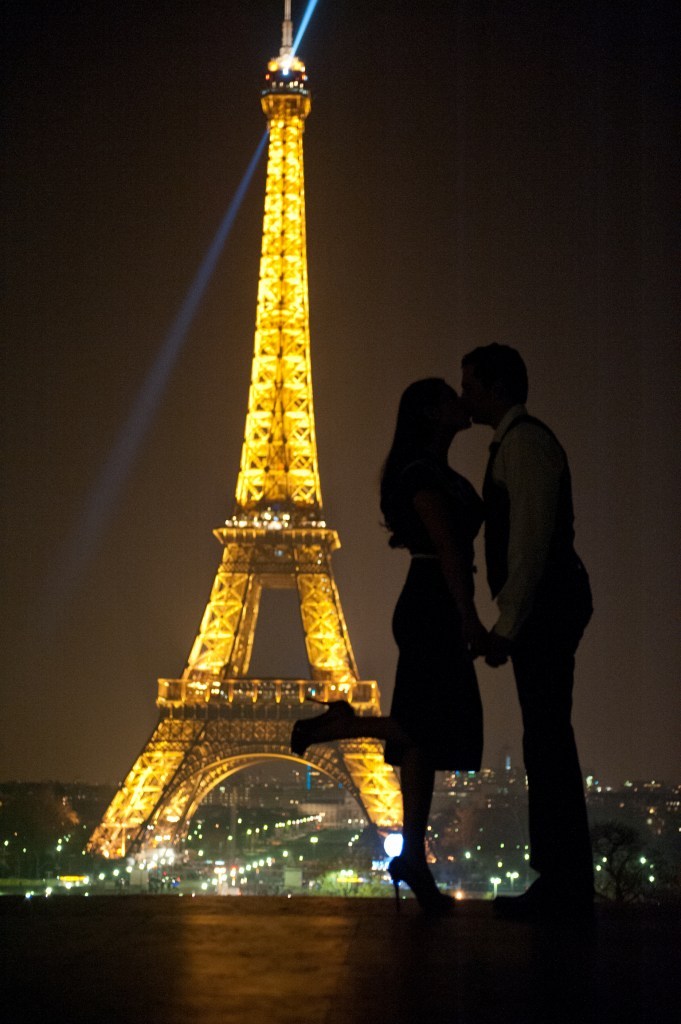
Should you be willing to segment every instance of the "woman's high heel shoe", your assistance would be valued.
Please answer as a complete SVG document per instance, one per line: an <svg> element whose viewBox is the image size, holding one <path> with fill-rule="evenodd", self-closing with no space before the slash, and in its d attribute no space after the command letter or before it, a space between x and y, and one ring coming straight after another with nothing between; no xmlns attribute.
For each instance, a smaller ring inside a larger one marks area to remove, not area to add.
<svg viewBox="0 0 681 1024"><path fill-rule="evenodd" d="M322 701L311 698L307 698L310 702L328 705L328 709L325 713L314 718L300 719L294 723L290 743L292 752L298 756L303 756L310 745L317 743L343 738L342 734L338 735L340 725L355 717L355 711L346 700Z"/></svg>
<svg viewBox="0 0 681 1024"><path fill-rule="evenodd" d="M405 860L403 855L392 859L387 867L394 887L397 912L400 908L399 891L399 884L402 880L409 886L423 911L431 916L447 916L453 913L456 905L453 899L440 891L427 868L415 867Z"/></svg>

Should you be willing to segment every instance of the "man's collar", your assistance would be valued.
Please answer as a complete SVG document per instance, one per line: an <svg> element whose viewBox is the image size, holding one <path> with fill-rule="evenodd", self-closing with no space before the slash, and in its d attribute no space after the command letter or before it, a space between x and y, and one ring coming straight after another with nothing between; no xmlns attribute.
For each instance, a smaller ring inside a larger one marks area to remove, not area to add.
<svg viewBox="0 0 681 1024"><path fill-rule="evenodd" d="M493 442L499 442L512 422L516 419L521 416L527 415L527 411L524 404L518 404L511 407L506 413L500 422L494 434Z"/></svg>

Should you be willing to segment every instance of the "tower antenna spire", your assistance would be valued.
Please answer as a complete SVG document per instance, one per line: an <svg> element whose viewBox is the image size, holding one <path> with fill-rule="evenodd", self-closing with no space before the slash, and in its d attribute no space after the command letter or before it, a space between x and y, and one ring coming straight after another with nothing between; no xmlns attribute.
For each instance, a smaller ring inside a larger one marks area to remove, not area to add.
<svg viewBox="0 0 681 1024"><path fill-rule="evenodd" d="M280 52L280 57L290 56L292 51L293 37L293 29L291 17L291 0L285 0L284 21L282 25L282 45Z"/></svg>

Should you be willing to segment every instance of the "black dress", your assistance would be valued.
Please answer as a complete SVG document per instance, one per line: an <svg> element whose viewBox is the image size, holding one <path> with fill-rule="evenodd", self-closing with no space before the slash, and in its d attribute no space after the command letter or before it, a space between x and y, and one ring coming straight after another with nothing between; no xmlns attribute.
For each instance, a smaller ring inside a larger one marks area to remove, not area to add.
<svg viewBox="0 0 681 1024"><path fill-rule="evenodd" d="M473 662L463 642L459 614L453 597L448 588L429 536L413 505L413 495L420 490L437 490L445 500L452 528L466 567L471 594L473 590L473 542L483 521L483 504L471 484L443 462L420 460L404 468L391 496L393 543L408 548L412 556L411 566L393 615L393 631L399 652L391 714L419 747L426 751L434 769L476 771L480 769L483 743L481 702ZM402 762L404 747L389 741L385 748L385 761L398 767Z"/></svg>

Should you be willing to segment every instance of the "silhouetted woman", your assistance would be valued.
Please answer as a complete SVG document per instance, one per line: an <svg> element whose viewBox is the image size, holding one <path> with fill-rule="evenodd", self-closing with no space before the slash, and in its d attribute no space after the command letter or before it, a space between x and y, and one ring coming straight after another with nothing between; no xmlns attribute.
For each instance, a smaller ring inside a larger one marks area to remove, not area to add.
<svg viewBox="0 0 681 1024"><path fill-rule="evenodd" d="M292 751L302 757L310 744L365 736L385 740L385 761L399 767L403 806L403 851L389 863L389 871L397 893L400 880L407 883L426 912L449 913L454 902L438 890L426 862L425 839L436 770L478 771L482 753L482 708L472 659L482 650L486 633L476 613L473 597L473 542L483 519L482 502L469 482L448 466L447 453L455 434L471 425L455 391L442 379L432 378L413 382L402 394L393 443L384 466L381 483L381 510L391 535L390 546L409 549L411 565L393 616L393 631L400 652L390 717L357 717L348 701L333 701L324 715L295 722L291 739Z"/></svg>

